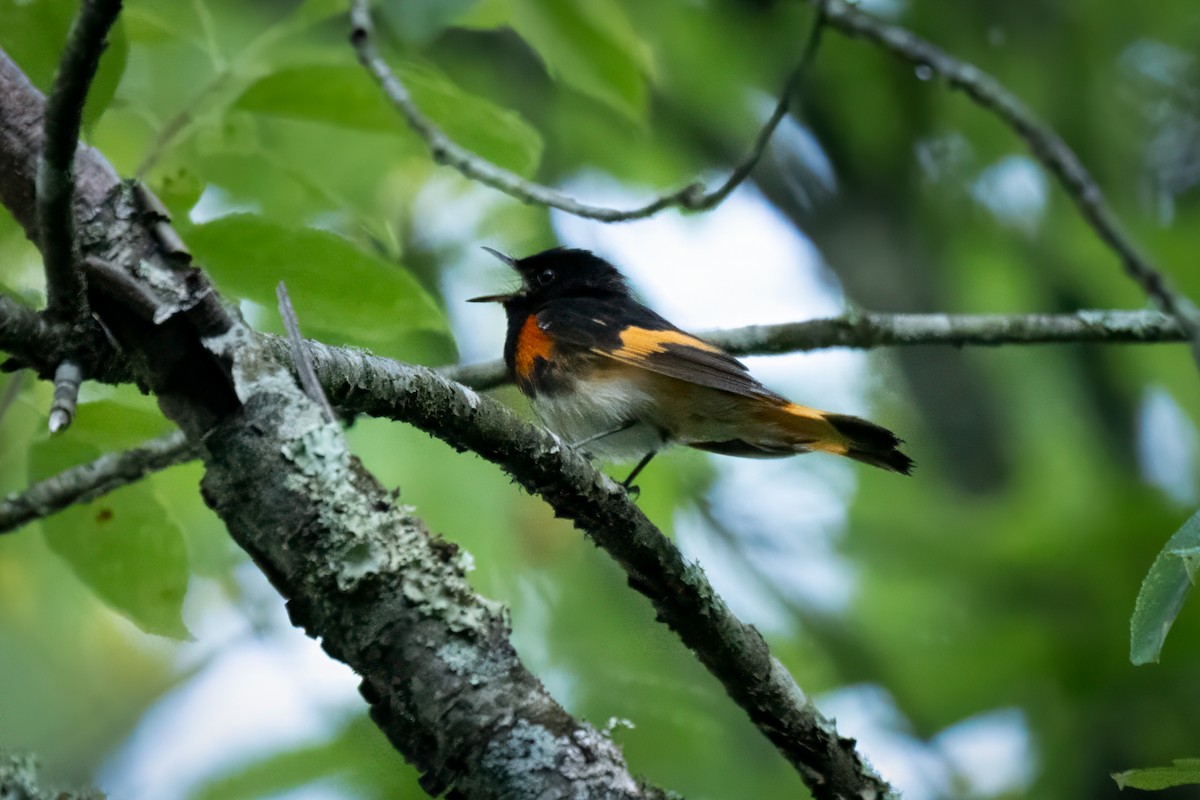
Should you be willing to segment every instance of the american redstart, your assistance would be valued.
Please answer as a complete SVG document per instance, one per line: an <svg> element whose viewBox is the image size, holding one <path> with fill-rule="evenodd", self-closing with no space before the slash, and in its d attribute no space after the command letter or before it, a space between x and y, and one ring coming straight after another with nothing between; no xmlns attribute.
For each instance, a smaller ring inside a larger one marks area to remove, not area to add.
<svg viewBox="0 0 1200 800"><path fill-rule="evenodd" d="M502 302L508 319L504 356L509 372L544 424L571 444L603 460L640 460L624 483L627 488L655 454L672 442L734 457L775 458L816 450L835 454L908 475L914 462L897 448L902 441L887 429L857 417L820 411L791 403L752 378L742 363L719 348L684 332L635 299L622 274L611 264L587 250L556 248L518 260L484 247L518 272L523 286L515 293L473 298L470 302Z"/></svg>

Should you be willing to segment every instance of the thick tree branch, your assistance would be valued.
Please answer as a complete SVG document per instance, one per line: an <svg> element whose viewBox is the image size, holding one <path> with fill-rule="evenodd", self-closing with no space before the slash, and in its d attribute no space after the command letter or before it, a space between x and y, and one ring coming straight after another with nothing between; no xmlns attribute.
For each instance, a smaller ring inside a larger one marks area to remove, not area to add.
<svg viewBox="0 0 1200 800"><path fill-rule="evenodd" d="M206 493L237 537L289 598L295 621L326 637L326 648L365 673L364 689L377 717L396 743L428 771L430 789L457 784L493 792L512 773L482 773L472 757L513 762L544 743L548 731L566 755L545 769L547 779L597 777L572 773L571 744L591 735L585 725L560 741L555 725L579 726L542 694L534 678L526 693L540 697L500 743L501 753L478 751L497 742L433 741L419 722L432 712L451 730L470 736L479 715L464 712L462 678L482 665L512 675L520 663L500 652L506 642L503 620L466 588L449 546L429 544L418 522L397 513L373 479L348 454L336 429L325 422L239 321L222 315L202 275L152 257L156 296L140 294L131 306L129 288L154 252L149 223L127 199L119 196L100 218L89 249L99 254L94 273L106 302L101 312L133 359L133 371L164 398L164 407L193 438L217 425L208 440ZM804 776L818 798L887 793L887 789L806 700L754 630L732 617L695 566L687 563L613 483L550 434L523 424L500 406L418 368L381 364L364 354L313 346L318 372L334 402L408 421L497 462L613 553L642 592ZM447 627L466 638L467 660L439 651L435 662L392 633L418 630L430 635ZM209 364L203 388L174 374L178 361L162 361L164 349L148 343L157 334L191 352L183 362ZM453 701L413 697L413 686L396 687L394 675L421 674L453 686ZM469 694L468 712L495 713L504 694ZM622 763L604 754L604 779L628 780ZM851 338L854 320L829 335ZM368 602L367 610L344 601L347 594ZM2 134L0 145L22 137Z"/></svg>
<svg viewBox="0 0 1200 800"><path fill-rule="evenodd" d="M154 233L162 218L142 205L132 189L91 171L89 161L79 160L80 184L104 188L105 201L83 211L89 224L81 229L92 307L125 355L136 378L157 395L161 406L194 445L203 443L206 467L204 491L237 542L251 554L287 600L292 619L363 676L363 691L383 732L423 771L426 790L438 795L453 786L465 796L484 798L539 796L654 797L662 793L636 784L614 744L593 728L570 717L521 664L508 641L508 626L501 609L471 592L455 547L434 538L351 457L336 425L328 424L287 373L262 352L254 334L224 308L205 276L188 265ZM20 187L37 155L35 134L13 129L40 117L41 97L0 58L0 159L18 168L0 172L0 185L19 184L0 193L15 200L13 214L25 215Z"/></svg>
<svg viewBox="0 0 1200 800"><path fill-rule="evenodd" d="M177 431L127 451L105 454L90 463L71 468L30 486L24 492L11 494L0 503L0 533L12 531L32 521L47 516L72 504L87 502L167 467L199 457L199 448L189 442L181 432Z"/></svg>
<svg viewBox="0 0 1200 800"><path fill-rule="evenodd" d="M621 487L603 475L581 454L545 430L524 422L507 408L424 368L404 365L357 351L312 345L316 373L335 406L357 407L368 413L410 423L460 449L470 450L499 465L529 492L541 495L561 517L570 519L624 568L631 586L651 599L659 620L670 626L799 772L816 798L889 797L892 791L857 754L852 740L842 738L805 696L784 667L773 657L758 631L738 619L711 586L700 567L685 560L674 545L645 516Z"/></svg>
<svg viewBox="0 0 1200 800"><path fill-rule="evenodd" d="M1127 273L1161 310L1175 318L1190 340L1195 358L1200 365L1200 313L1189 299L1173 290L1164 275L1150 263L1124 231L1097 184L1074 152L1054 130L1040 122L1027 106L993 77L977 67L950 55L940 48L903 28L886 22L861 11L845 0L808 0L815 5L823 5L830 25L851 36L863 38L906 61L931 71L949 86L963 92L981 107L992 112L1023 139L1036 159L1057 178L1084 218L1108 248L1116 254Z"/></svg>
<svg viewBox="0 0 1200 800"><path fill-rule="evenodd" d="M455 547L431 540L418 521L405 513L346 450L344 440L240 320L226 313L204 275L163 254L151 229L156 221L125 186L93 213L84 243L96 311L128 356L135 373L192 441L205 443L205 497L286 598L294 622L320 638L325 648L364 675L363 690L375 718L397 747L425 771L425 787L436 794L454 785L470 797L535 796L641 797L656 793L633 783L618 751L592 728L569 717L522 666L507 641L507 626L500 611L469 591ZM413 394L402 402L415 424L448 428L445 434L475 440L495 458L507 453L528 487L542 486L549 498L599 540L633 537L633 548L621 556L635 583L655 596L659 612L692 647L705 647L701 657L801 773L818 797L883 796L888 790L804 697L755 630L737 621L701 576L610 480L547 433L518 422L507 409L425 371L409 368L393 378ZM495 434L513 425L531 439L512 442ZM0 127L9 119L0 94ZM564 467L581 485L563 479Z"/></svg>
<svg viewBox="0 0 1200 800"><path fill-rule="evenodd" d="M80 322L86 314L85 282L80 266L73 205L75 189L74 165L85 101L109 32L121 8L121 0L84 0L73 22L46 106L44 147L37 165L37 196L39 239L46 273L48 313L63 321Z"/></svg>
<svg viewBox="0 0 1200 800"><path fill-rule="evenodd" d="M577 216L605 222L624 222L650 217L667 208L676 207L690 211L703 211L716 207L750 174L760 159L775 129L787 113L792 95L796 92L816 53L824 25L824 18L820 6L798 65L789 77L772 114L759 132L750 151L720 186L709 191L703 183L695 182L675 192L662 195L644 205L631 209L618 209L584 203L547 186L530 181L489 161L458 144L420 110L403 83L382 58L373 44L374 28L369 9L369 0L353 0L351 11L351 41L360 62L379 84L387 98L405 119L410 128L425 142L435 162L452 167L468 178L505 193L525 203L546 205Z"/></svg>

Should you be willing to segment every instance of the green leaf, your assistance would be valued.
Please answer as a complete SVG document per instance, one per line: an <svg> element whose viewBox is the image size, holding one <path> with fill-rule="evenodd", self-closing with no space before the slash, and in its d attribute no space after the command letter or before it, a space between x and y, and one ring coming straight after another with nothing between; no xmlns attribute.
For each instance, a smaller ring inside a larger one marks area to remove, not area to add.
<svg viewBox="0 0 1200 800"><path fill-rule="evenodd" d="M47 544L104 603L147 632L183 640L189 636L181 614L189 578L188 559L182 532L169 518L159 498L147 482L131 484L85 505L76 505L44 519L41 524ZM104 450L79 438L58 437L41 441L29 449L30 475L41 478L99 457ZM91 404L80 411L90 410Z"/></svg>
<svg viewBox="0 0 1200 800"><path fill-rule="evenodd" d="M117 389L111 399L80 404L68 436L50 437L43 445L50 452L62 448L68 459L74 456L70 451L72 441L81 441L101 451L110 451L133 447L173 430L175 426L154 408L153 401L139 394L129 386ZM60 471L78 462L64 461L60 458L54 471ZM48 473L42 472L39 477L48 477Z"/></svg>
<svg viewBox="0 0 1200 800"><path fill-rule="evenodd" d="M204 266L222 291L275 309L275 286L285 280L302 326L337 331L370 341L390 341L401 331L424 330L445 331L445 322L442 312L413 276L401 267L365 251L335 233L309 228L287 228L252 214L229 215L188 231L188 242L198 262Z"/></svg>
<svg viewBox="0 0 1200 800"><path fill-rule="evenodd" d="M169 18L154 9L138 4L127 6L123 11L122 18L127 29L129 38L135 43L152 45L166 43L175 40L185 41L199 48L203 48L203 37L198 35L193 31L189 33L182 30L177 20Z"/></svg>
<svg viewBox="0 0 1200 800"><path fill-rule="evenodd" d="M344 0L305 0L294 10L292 18L293 23L299 26L306 26L322 22L332 17L347 13L348 3Z"/></svg>
<svg viewBox="0 0 1200 800"><path fill-rule="evenodd" d="M1137 598L1131 622L1131 643L1130 660L1136 665L1157 662L1168 631L1176 618L1191 587L1190 565L1200 551L1200 511L1189 519L1171 538L1157 556L1145 578Z"/></svg>
<svg viewBox="0 0 1200 800"><path fill-rule="evenodd" d="M630 119L639 121L645 118L647 99L646 75L653 71L648 49L618 4L612 0L589 0L585 2L545 2L541 0L491 0L481 3L457 20L464 26L491 27L512 26L543 59L549 74L580 92L604 103Z"/></svg>
<svg viewBox="0 0 1200 800"><path fill-rule="evenodd" d="M1200 784L1200 758L1175 759L1172 766L1130 770L1113 774L1112 777L1120 789L1131 788L1145 790L1161 790L1183 785L1191 785Z"/></svg>
<svg viewBox="0 0 1200 800"><path fill-rule="evenodd" d="M1190 548L1182 548L1171 551L1171 555L1179 558L1182 562L1189 580L1192 584L1196 584L1197 570L1200 565L1200 547L1194 547Z"/></svg>
<svg viewBox="0 0 1200 800"><path fill-rule="evenodd" d="M349 65L308 65L274 72L250 86L235 102L235 107L261 114L316 121L336 126L377 132L408 133L404 118L389 103L381 90L360 67ZM541 159L542 141L538 133L517 114L464 91L432 67L407 61L394 67L423 113L438 124L454 141L485 158L523 175L530 175Z"/></svg>
<svg viewBox="0 0 1200 800"><path fill-rule="evenodd" d="M423 43L430 41L457 18L467 12L477 0L407 0L401 3L381 3L378 8L379 17L386 21L389 28L406 42Z"/></svg>

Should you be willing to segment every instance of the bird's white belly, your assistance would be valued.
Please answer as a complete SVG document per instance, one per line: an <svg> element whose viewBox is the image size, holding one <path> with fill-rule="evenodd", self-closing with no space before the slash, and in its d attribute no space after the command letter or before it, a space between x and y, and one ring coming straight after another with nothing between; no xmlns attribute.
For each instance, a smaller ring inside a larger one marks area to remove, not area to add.
<svg viewBox="0 0 1200 800"><path fill-rule="evenodd" d="M570 443L603 460L614 461L638 459L664 445L665 433L655 422L657 405L652 397L634 382L625 380L609 380L576 385L570 389L537 395L533 400L534 410L545 426Z"/></svg>

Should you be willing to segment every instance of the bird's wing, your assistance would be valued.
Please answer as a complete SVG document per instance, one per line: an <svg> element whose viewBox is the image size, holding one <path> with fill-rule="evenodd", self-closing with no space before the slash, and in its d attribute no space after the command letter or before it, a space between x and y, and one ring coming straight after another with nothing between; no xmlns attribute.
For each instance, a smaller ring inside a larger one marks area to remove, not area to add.
<svg viewBox="0 0 1200 800"><path fill-rule="evenodd" d="M681 330L648 308L632 300L603 300L583 298L550 302L537 312L537 324L556 344L583 349L602 357L694 384L748 397L783 400L753 378L742 363L719 348Z"/></svg>

